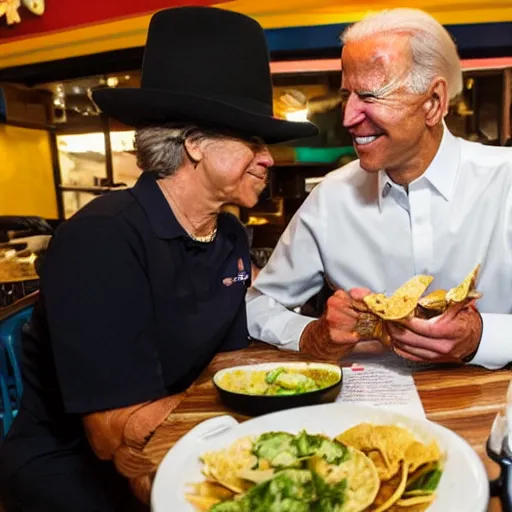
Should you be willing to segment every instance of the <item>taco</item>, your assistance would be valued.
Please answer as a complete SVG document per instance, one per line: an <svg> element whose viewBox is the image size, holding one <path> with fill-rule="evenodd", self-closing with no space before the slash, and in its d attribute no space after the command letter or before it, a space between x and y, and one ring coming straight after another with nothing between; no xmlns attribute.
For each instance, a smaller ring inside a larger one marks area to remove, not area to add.
<svg viewBox="0 0 512 512"><path fill-rule="evenodd" d="M443 314L450 306L459 305L463 305L481 297L481 294L475 290L475 287L480 267L480 263L465 277L461 284L447 291L442 289L436 290L418 300L417 316L424 318L431 318Z"/></svg>
<svg viewBox="0 0 512 512"><path fill-rule="evenodd" d="M433 280L433 276L423 275L417 275L405 282L390 298L383 294L371 294L364 297L363 301L370 311L378 317L384 320L396 321L405 319L414 313L419 300Z"/></svg>

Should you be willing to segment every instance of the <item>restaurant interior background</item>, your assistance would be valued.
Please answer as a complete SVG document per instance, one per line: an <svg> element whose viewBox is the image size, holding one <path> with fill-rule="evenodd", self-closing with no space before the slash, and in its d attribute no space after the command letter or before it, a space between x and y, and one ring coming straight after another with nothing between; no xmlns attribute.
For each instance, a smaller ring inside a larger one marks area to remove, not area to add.
<svg viewBox="0 0 512 512"><path fill-rule="evenodd" d="M0 129L0 153L2 160L0 175L0 215L37 215L50 220L53 225L69 217L94 198L116 188L132 186L141 172L136 165L133 149L133 131L105 117L91 100L91 92L98 87L135 87L139 86L142 45L112 48L107 43L103 51L86 50L83 40L70 56L65 51L55 59L49 41L46 53L26 60L29 53L2 53L2 48L12 49L17 40L15 30L21 31L22 47L30 43L32 33L22 25L36 22L28 17L13 28L0 25L0 85L6 110ZM255 15L267 29L271 53L274 87L274 108L276 116L292 120L309 119L319 126L321 133L317 137L271 148L276 163L268 186L256 208L238 212L243 222L253 227L255 247L273 247L293 214L315 185L330 171L356 158L349 135L342 125L338 90L340 86L338 35L347 22L362 16L361 6L355 3L328 13L317 7L317 19L309 15L308 27L300 26L308 7L287 10L279 20L265 13L263 3ZM462 137L493 145L505 144L510 138L512 79L512 2L496 2L502 12L470 17L474 2L466 2L459 9L460 24L447 24L457 41L464 64L464 91L451 107L447 123L452 132ZM255 10L254 1L228 2L242 12ZM42 42L56 36L52 33L42 40L43 34L36 34ZM47 0L47 16L54 4ZM102 27L107 35L111 21ZM422 2L436 6L434 1ZM143 42L138 35L135 43Z"/></svg>

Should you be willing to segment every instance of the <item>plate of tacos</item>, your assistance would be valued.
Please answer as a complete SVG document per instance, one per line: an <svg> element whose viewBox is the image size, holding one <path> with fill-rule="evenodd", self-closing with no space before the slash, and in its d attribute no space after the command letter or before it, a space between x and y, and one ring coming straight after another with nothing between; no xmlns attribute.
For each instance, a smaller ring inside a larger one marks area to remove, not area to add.
<svg viewBox="0 0 512 512"><path fill-rule="evenodd" d="M485 512L489 498L488 476L479 457L465 441L452 431L426 420L418 420L376 407L336 403L310 406L277 412L239 423L230 416L219 416L201 423L182 438L165 456L156 474L152 489L151 504L153 512L183 511L234 512L385 512L435 512L456 510L460 512Z"/></svg>

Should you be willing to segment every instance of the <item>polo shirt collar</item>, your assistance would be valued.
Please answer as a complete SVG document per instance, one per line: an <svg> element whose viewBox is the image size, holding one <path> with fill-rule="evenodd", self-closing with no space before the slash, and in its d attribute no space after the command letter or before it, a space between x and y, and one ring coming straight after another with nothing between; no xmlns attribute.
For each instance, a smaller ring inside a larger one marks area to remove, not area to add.
<svg viewBox="0 0 512 512"><path fill-rule="evenodd" d="M185 230L177 220L169 204L157 183L156 176L151 172L142 172L142 173L131 192L142 207L145 212L154 231L159 238L166 239L171 239L188 235Z"/></svg>

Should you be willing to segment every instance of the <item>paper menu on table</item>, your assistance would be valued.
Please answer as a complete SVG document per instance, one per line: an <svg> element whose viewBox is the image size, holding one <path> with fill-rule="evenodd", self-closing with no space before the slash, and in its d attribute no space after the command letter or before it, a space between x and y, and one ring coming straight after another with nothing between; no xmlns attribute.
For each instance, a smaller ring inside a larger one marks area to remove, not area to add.
<svg viewBox="0 0 512 512"><path fill-rule="evenodd" d="M354 363L351 367L343 368L343 381L341 391L336 401L343 403L351 403L381 407L412 417L425 420L425 413L418 393L412 375L394 368L388 368L378 365L366 364L362 365Z"/></svg>

